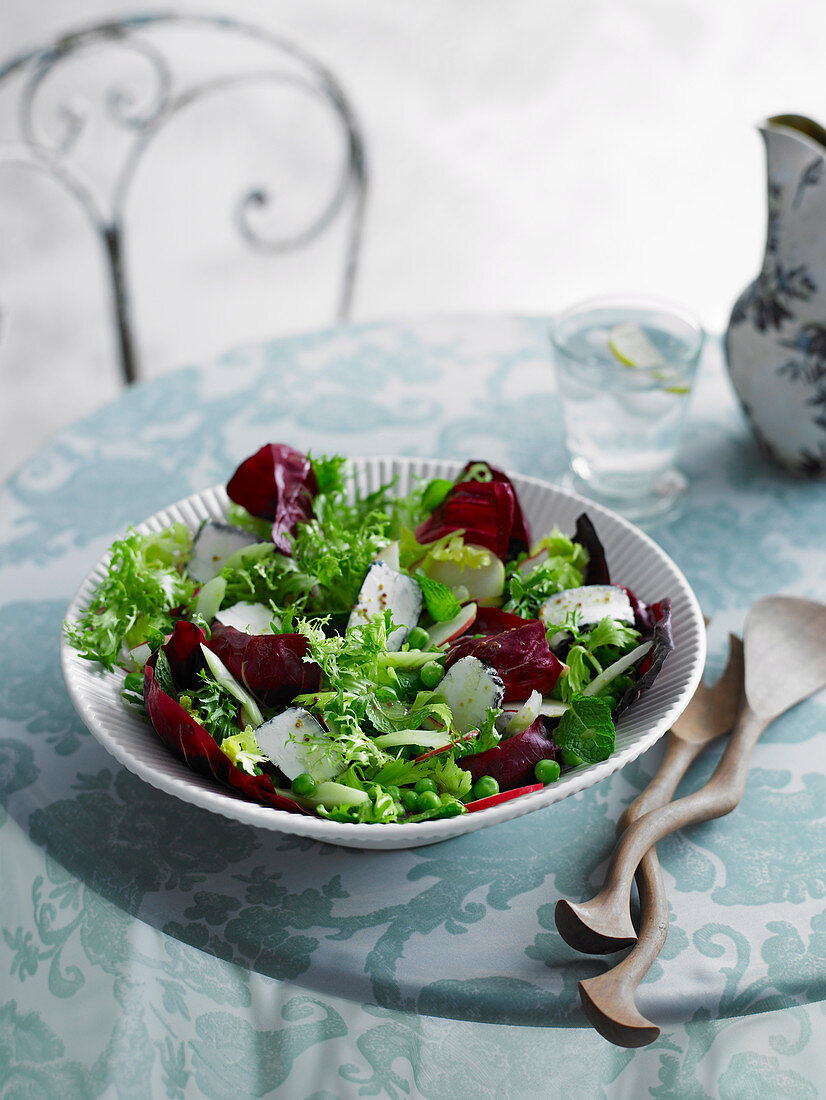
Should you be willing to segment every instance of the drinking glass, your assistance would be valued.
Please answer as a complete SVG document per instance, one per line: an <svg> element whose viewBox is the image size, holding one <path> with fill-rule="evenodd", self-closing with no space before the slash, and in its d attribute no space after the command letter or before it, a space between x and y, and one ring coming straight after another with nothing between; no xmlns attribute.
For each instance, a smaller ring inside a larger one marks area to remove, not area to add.
<svg viewBox="0 0 826 1100"><path fill-rule="evenodd" d="M674 465L704 337L702 326L692 315L678 306L640 297L617 297L591 300L571 307L557 316L551 331L559 393L561 397L570 467L565 484L637 521L664 516L672 510L687 488L687 479Z"/></svg>

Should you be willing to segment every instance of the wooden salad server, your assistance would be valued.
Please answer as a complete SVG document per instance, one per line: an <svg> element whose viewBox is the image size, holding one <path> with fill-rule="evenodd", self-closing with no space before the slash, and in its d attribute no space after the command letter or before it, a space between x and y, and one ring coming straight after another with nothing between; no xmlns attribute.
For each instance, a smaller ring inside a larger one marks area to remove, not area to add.
<svg viewBox="0 0 826 1100"><path fill-rule="evenodd" d="M728 663L716 683L710 687L701 682L685 710L673 724L660 767L648 786L627 808L619 820L616 832L618 840L630 825L650 811L664 805L669 801L686 771L707 744L733 728L742 703L744 683L743 646L739 638L730 634ZM573 914L575 907L562 898L556 905L555 918L561 935L569 945L584 953L607 953L628 946L636 940L636 934L619 942L597 936ZM651 850L654 859L647 861L647 868L659 867L655 851ZM619 848L615 846L611 862L615 861ZM667 921L667 909L663 918Z"/></svg>
<svg viewBox="0 0 826 1100"><path fill-rule="evenodd" d="M612 969L579 983L580 998L589 1021L609 1041L625 1047L637 1047L655 1041L661 1030L638 1012L635 1002L636 989L664 946L668 930L668 904L656 849L652 847L643 857L635 873L640 896L640 925L637 941L628 955ZM712 687L700 684L686 709L673 725L661 765L648 787L626 808L617 825L617 836L644 814L668 802L689 766L708 743L732 729L742 702L744 681L742 641L730 634L728 659L724 671Z"/></svg>
<svg viewBox="0 0 826 1100"><path fill-rule="evenodd" d="M734 731L710 780L698 791L646 813L626 829L618 843L604 888L591 901L580 904L560 902L557 908L557 925L565 940L576 945L592 944L588 950L599 954L632 945L637 939L629 908L630 891L634 873L644 853L665 836L678 829L728 814L740 803L745 787L752 750L765 728L781 714L826 686L826 605L797 597L769 596L754 603L747 616L744 633L745 697Z"/></svg>

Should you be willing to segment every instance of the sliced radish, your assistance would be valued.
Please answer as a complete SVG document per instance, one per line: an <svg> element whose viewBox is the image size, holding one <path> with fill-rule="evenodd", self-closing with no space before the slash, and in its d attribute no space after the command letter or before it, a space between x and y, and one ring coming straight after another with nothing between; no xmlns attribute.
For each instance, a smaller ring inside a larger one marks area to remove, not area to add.
<svg viewBox="0 0 826 1100"><path fill-rule="evenodd" d="M500 708L504 695L504 683L496 671L473 656L467 656L457 661L448 671L435 689L446 701L452 713L454 728L461 733L466 733L480 728L486 717L489 708Z"/></svg>
<svg viewBox="0 0 826 1100"><path fill-rule="evenodd" d="M260 749L281 771L291 781L304 772L309 773L318 784L331 779L340 771L340 763L329 734L311 714L303 708L292 707L277 715L256 729L255 736Z"/></svg>
<svg viewBox="0 0 826 1100"><path fill-rule="evenodd" d="M545 562L548 558L548 549L543 547L539 552L528 557L517 566L518 572L525 574L531 572L537 567Z"/></svg>
<svg viewBox="0 0 826 1100"><path fill-rule="evenodd" d="M390 610L396 627L386 640L388 651L400 650L409 631L418 622L422 606L422 595L420 586L414 579L393 569L383 561L376 561L368 569L355 606L348 621L348 629L369 622L374 615Z"/></svg>
<svg viewBox="0 0 826 1100"><path fill-rule="evenodd" d="M466 632L475 621L477 614L477 603L467 603L454 618L446 622L437 623L427 630L431 648L445 645Z"/></svg>
<svg viewBox="0 0 826 1100"><path fill-rule="evenodd" d="M544 784L540 783L536 783L508 791L500 792L496 794L465 804L466 812L470 813L482 810L510 800L517 797L544 789Z"/></svg>
<svg viewBox="0 0 826 1100"><path fill-rule="evenodd" d="M142 672L152 652L150 647L147 643L143 643L132 648L127 651L121 650L122 660L122 666L129 671L136 672Z"/></svg>
<svg viewBox="0 0 826 1100"><path fill-rule="evenodd" d="M195 537L187 569L190 576L202 585L218 574L227 560L237 552L260 541L253 535L239 528L209 520L202 525Z"/></svg>
<svg viewBox="0 0 826 1100"><path fill-rule="evenodd" d="M398 540L390 543L377 554L374 560L378 561L382 561L392 569L400 572L400 549Z"/></svg>
<svg viewBox="0 0 826 1100"><path fill-rule="evenodd" d="M454 747L456 742L452 741L442 746L428 751L414 758L412 763L416 764L435 756L445 753ZM476 730L458 737L458 742L465 742L473 740L476 735Z"/></svg>
<svg viewBox="0 0 826 1100"><path fill-rule="evenodd" d="M228 608L219 611L214 617L225 626L230 626L243 633L259 636L273 633L272 624L275 617L272 609L262 604L256 603L239 602Z"/></svg>
<svg viewBox="0 0 826 1100"><path fill-rule="evenodd" d="M445 561L429 558L425 559L424 569L429 576L453 589L461 585L468 591L467 599L475 601L496 598L503 594L505 581L505 570L503 562L494 554L485 547L471 547L487 555L487 563L475 568L450 560Z"/></svg>

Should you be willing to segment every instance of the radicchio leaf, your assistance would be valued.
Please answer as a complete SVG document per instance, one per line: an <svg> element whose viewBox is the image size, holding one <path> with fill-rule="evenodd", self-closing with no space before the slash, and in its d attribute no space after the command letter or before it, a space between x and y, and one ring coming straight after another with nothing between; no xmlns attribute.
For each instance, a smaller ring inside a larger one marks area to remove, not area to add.
<svg viewBox="0 0 826 1100"><path fill-rule="evenodd" d="M179 693L196 687L200 683L198 674L205 666L205 661L200 647L202 643L206 643L206 633L200 628L187 620L179 620L175 625L172 633L162 648L168 661L175 687Z"/></svg>
<svg viewBox="0 0 826 1100"><path fill-rule="evenodd" d="M222 751L206 730L171 697L162 690L155 676L154 667L156 657L152 656L144 669L144 704L149 720L160 738L169 749L184 760L192 770L215 779L250 800L277 808L302 813L306 812L297 802L279 795L275 790L271 778L267 775L253 776L236 767Z"/></svg>
<svg viewBox="0 0 826 1100"><path fill-rule="evenodd" d="M294 533L298 523L307 521L313 515L313 500L318 491L318 483L309 458L285 444L267 444L240 465L227 483L227 492L230 499L256 517L272 522L272 539L278 550L287 555L292 551L287 536Z"/></svg>
<svg viewBox="0 0 826 1100"><path fill-rule="evenodd" d="M529 783L533 778L535 765L542 759L558 759L559 752L555 744L546 732L543 721L540 716L522 733L503 740L495 747L483 752L458 758L456 764L470 773L474 784L482 775L489 775L497 781L501 791L511 790Z"/></svg>
<svg viewBox="0 0 826 1100"><path fill-rule="evenodd" d="M589 556L589 560L584 572L583 579L583 585L610 584L610 577L603 546L590 519L587 514L583 513L576 520L575 532L572 541L584 547Z"/></svg>
<svg viewBox="0 0 826 1100"><path fill-rule="evenodd" d="M513 484L504 472L486 463L468 462L445 498L429 518L416 528L416 538L421 544L434 541L456 530L463 529L465 542L485 547L502 559L528 549L530 541L529 530ZM490 480L463 480L474 467L483 467L490 472Z"/></svg>
<svg viewBox="0 0 826 1100"><path fill-rule="evenodd" d="M487 607L479 606L477 610L476 617L472 625L472 633L485 635L496 634L506 630L525 625L533 621L495 607Z"/></svg>
<svg viewBox="0 0 826 1100"><path fill-rule="evenodd" d="M506 484L511 488L514 498L514 511L510 534L511 545L509 551L512 556L529 549L531 543L529 526L524 516L515 488L507 475L501 470L487 463L468 462L461 472L457 481L462 480L474 466L485 465L490 472L494 481Z"/></svg>
<svg viewBox="0 0 826 1100"><path fill-rule="evenodd" d="M417 527L415 533L417 541L424 544L437 540L457 530L463 529L466 543L484 547L503 560L507 553L514 512L514 495L511 487L501 482L492 481L488 482L470 481L455 485L444 501L429 518Z"/></svg>
<svg viewBox="0 0 826 1100"><path fill-rule="evenodd" d="M654 629L655 621L655 617L653 611L653 605L649 605L640 600L630 589L621 585L629 598L634 615L635 621L634 625L644 639L651 637Z"/></svg>
<svg viewBox="0 0 826 1100"><path fill-rule="evenodd" d="M624 694L620 700L614 715L615 719L637 699L652 684L669 654L674 648L671 618L672 607L670 598L648 606L643 604L649 614L653 625L647 636L652 637L654 644L639 666L637 680Z"/></svg>
<svg viewBox="0 0 826 1100"><path fill-rule="evenodd" d="M250 635L216 622L208 644L231 673L268 709L290 703L296 695L317 691L321 683L321 668L317 663L303 661L308 652L307 638L300 634Z"/></svg>
<svg viewBox="0 0 826 1100"><path fill-rule="evenodd" d="M545 696L553 689L564 667L551 651L547 641L543 624L537 620L529 620L525 624L478 639L459 639L449 647L445 663L446 670L463 657L472 656L494 668L505 684L504 701L525 700L535 689Z"/></svg>

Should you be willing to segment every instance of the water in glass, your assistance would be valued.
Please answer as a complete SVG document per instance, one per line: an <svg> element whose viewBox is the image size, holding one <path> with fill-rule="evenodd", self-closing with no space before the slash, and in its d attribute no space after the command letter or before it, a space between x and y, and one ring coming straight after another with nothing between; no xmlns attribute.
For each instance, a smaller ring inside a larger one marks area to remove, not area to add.
<svg viewBox="0 0 826 1100"><path fill-rule="evenodd" d="M673 468L702 339L702 332L683 317L662 307L594 303L592 307L567 311L555 323L553 337L558 380L575 487L607 500L628 514L641 516L667 510L685 486L685 479ZM634 347L640 348L639 362L634 361Z"/></svg>

